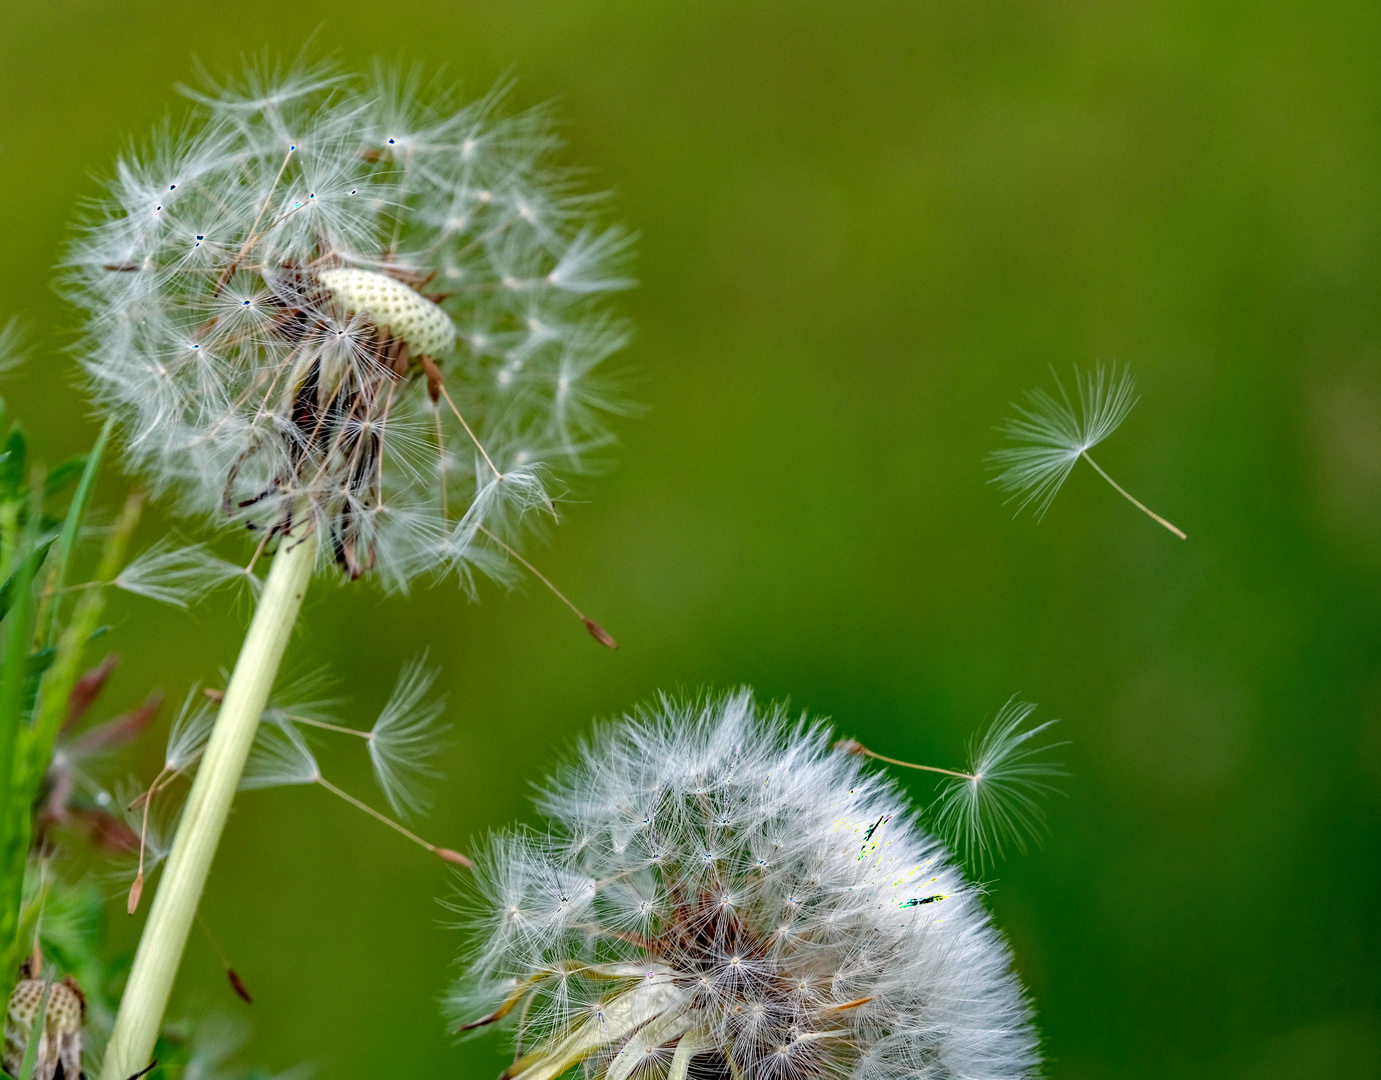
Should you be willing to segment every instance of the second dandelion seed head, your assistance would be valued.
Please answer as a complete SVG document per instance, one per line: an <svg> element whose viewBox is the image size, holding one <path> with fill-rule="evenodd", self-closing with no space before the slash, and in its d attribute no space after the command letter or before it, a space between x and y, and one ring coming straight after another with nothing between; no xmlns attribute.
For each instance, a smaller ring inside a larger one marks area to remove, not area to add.
<svg viewBox="0 0 1381 1080"><path fill-rule="evenodd" d="M467 978L452 1003L469 1027L517 1015L520 1053L505 1080L550 1080L578 1064L604 1080L641 1079L793 1080L817 1077L1026 1076L1037 1066L1036 1039L1007 947L990 923L979 896L940 844L920 830L896 789L855 755L832 752L825 728L790 724L779 710L761 715L746 692L696 706L668 704L606 729L541 797L548 830L502 837L481 865L483 900Z"/></svg>
<svg viewBox="0 0 1381 1080"><path fill-rule="evenodd" d="M624 232L594 224L592 199L550 162L556 141L542 112L503 117L494 96L461 106L448 91L393 72L355 80L319 68L276 75L252 68L240 83L194 93L195 115L120 160L106 200L76 241L68 261L69 293L88 315L82 356L99 404L122 421L129 457L160 488L177 491L186 509L273 534L315 528L323 551L353 577L370 573L399 588L419 574L498 572L505 561L488 536L514 538L525 513L549 505L552 477L581 468L609 438L604 419L620 403L594 370L626 340L626 330L601 307L602 297L629 284L620 269L629 242Z"/></svg>

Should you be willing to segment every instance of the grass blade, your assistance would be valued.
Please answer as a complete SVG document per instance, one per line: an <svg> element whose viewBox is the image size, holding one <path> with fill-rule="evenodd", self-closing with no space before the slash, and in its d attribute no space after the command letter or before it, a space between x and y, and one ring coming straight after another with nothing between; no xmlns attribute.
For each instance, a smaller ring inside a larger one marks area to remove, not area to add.
<svg viewBox="0 0 1381 1080"><path fill-rule="evenodd" d="M61 592L83 518L93 490L105 447L113 426L113 420L107 420L87 457L82 475L71 501L57 544L57 554L51 580L52 593L47 627L44 640L50 644L57 632Z"/></svg>

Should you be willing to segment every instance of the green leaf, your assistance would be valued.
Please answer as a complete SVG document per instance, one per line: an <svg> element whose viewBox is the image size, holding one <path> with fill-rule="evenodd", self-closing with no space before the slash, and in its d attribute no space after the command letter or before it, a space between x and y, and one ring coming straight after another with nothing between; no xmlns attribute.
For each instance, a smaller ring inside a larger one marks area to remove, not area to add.
<svg viewBox="0 0 1381 1080"><path fill-rule="evenodd" d="M11 501L18 499L25 490L27 461L27 442L22 430L16 427L11 430L4 443L4 458L0 460L0 500Z"/></svg>
<svg viewBox="0 0 1381 1080"><path fill-rule="evenodd" d="M15 591L20 581L28 582L33 579L56 538L51 538L30 552L24 558L0 588L0 621L9 611L14 599Z"/></svg>
<svg viewBox="0 0 1381 1080"><path fill-rule="evenodd" d="M21 729L25 727L25 712L31 700L29 688L35 685L29 668L34 616L31 573L22 573L37 542L37 506L31 505L19 550L23 553L16 568L21 571L13 583L11 612L0 626L0 954L14 948L20 913L25 862L27 858L31 798L15 799L16 764ZM39 502L31 491L31 503Z"/></svg>
<svg viewBox="0 0 1381 1080"><path fill-rule="evenodd" d="M62 461L48 471L44 484L45 496L50 497L59 493L76 481L85 471L88 459L88 454L77 454Z"/></svg>
<svg viewBox="0 0 1381 1080"><path fill-rule="evenodd" d="M59 612L61 608L61 589L65 583L68 566L74 549L82 520L93 489L105 447L113 426L113 421L107 420L85 460L82 475L72 499L58 542L54 575L54 592L49 615L49 624L44 635L44 642L51 642L57 633Z"/></svg>
<svg viewBox="0 0 1381 1080"><path fill-rule="evenodd" d="M31 1026L17 1080L31 1080L36 1065L39 1041L46 1024L46 1012L49 1002L51 983L45 983L37 1012Z"/></svg>

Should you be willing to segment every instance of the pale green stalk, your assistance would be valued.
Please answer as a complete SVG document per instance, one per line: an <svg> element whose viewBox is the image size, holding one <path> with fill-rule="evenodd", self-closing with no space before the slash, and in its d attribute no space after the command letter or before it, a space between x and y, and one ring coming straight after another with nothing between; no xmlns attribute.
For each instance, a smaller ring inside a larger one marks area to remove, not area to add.
<svg viewBox="0 0 1381 1080"><path fill-rule="evenodd" d="M315 534L285 538L274 560L196 775L142 936L103 1062L101 1080L124 1080L149 1063L192 922L252 743L314 567L317 543Z"/></svg>

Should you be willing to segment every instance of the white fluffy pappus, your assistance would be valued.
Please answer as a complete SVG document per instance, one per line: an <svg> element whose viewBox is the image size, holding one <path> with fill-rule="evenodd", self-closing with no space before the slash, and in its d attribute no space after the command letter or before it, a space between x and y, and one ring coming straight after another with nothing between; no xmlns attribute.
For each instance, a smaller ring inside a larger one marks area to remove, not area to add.
<svg viewBox="0 0 1381 1080"><path fill-rule="evenodd" d="M345 77L321 68L278 73L251 68L241 82L192 93L194 113L126 153L67 257L67 292L87 316L80 351L98 407L121 421L128 460L159 489L179 493L184 511L278 535L307 518L323 539L319 549L353 578L370 572L387 587L403 588L418 575L509 574L502 540L517 542L522 518L549 506L552 479L579 471L612 440L604 421L624 407L600 365L627 341L627 328L602 306L606 295L632 284L622 271L631 241L625 230L597 224L598 197L579 192L572 174L551 163L559 143L543 110L502 116L498 93L461 105L449 89L382 68L370 78Z"/></svg>
<svg viewBox="0 0 1381 1080"><path fill-rule="evenodd" d="M1009 494L1008 502L1017 502L1017 513L1031 505L1039 522L1079 459L1083 458L1123 497L1182 540L1186 533L1133 497L1090 457L1088 452L1115 432L1138 401L1131 368L1113 366L1110 371L1097 364L1092 372L1074 371L1078 406L1055 375L1059 398L1040 388L1027 392L1028 405L1012 404L1016 414L997 429L1017 445L990 452L987 463L998 473L989 480Z"/></svg>
<svg viewBox="0 0 1381 1080"><path fill-rule="evenodd" d="M500 835L477 867L480 901L461 905L473 924L466 973L448 1003L465 1030L517 1015L517 1057L502 1080L553 1080L578 1064L599 1080L769 1080L1027 1077L1039 1069L1038 1041L1007 943L993 926L979 894L940 842L924 832L897 787L854 754L833 750L825 725L790 721L781 707L761 713L744 691L696 705L663 703L603 729L538 797L548 831Z"/></svg>

